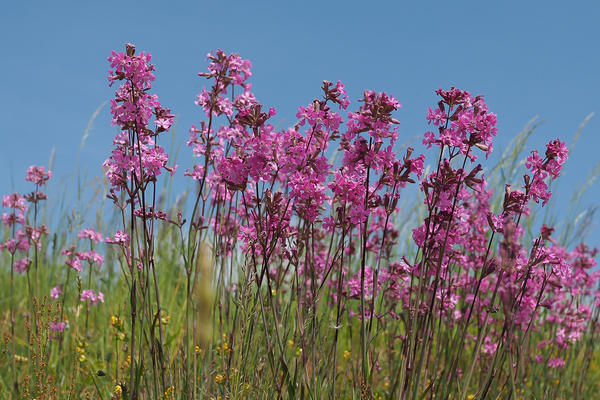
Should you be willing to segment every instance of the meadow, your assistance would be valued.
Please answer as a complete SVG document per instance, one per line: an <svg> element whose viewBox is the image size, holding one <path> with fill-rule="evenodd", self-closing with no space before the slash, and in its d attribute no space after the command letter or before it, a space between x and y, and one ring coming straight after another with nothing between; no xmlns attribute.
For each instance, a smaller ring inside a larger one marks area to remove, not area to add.
<svg viewBox="0 0 600 400"><path fill-rule="evenodd" d="M197 164L178 166L160 144L169 141L176 112L162 106L151 85L155 78L151 55L127 44L124 52L111 52L108 84L116 90L109 107L118 134L106 144L105 176L95 181L80 181L79 205L95 214L95 221L55 211L65 199L47 196L46 188L57 183L49 166L32 165L22 176L32 185L30 193L4 193L0 250L0 399L594 399L600 392L600 370L597 344L600 292L596 250L582 241L590 222L576 205L600 172L598 166L589 172L586 183L575 191L565 221L555 228L549 202L570 150L560 138L548 138L545 148L530 149L527 142L538 126L533 120L511 143L495 164L488 163L497 131L497 117L486 105L485 98L454 87L436 91L438 102L423 112L425 155L403 144L395 114L401 105L391 93L369 91L351 104L342 82L323 81L313 102L298 108L295 125L282 129L271 124L277 110L261 105L252 92L250 60L218 50L207 55L207 68L198 76L208 84L197 97L200 123L190 128L187 145ZM170 182L173 174L183 174L193 182L194 190L176 194Z"/></svg>

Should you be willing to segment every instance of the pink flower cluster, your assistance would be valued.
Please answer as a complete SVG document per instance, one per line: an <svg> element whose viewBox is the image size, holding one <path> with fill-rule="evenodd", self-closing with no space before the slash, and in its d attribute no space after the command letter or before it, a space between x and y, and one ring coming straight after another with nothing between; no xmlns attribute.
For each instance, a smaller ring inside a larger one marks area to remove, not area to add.
<svg viewBox="0 0 600 400"><path fill-rule="evenodd" d="M481 95L473 97L469 92L453 88L447 91L438 88L436 92L441 98L435 110L429 108L427 112L427 122L438 127L439 134L430 131L425 134L424 144L430 147L434 144L442 148L447 147L456 148L461 154L468 155L473 162L476 158L470 151L472 147L477 147L486 152L486 158L492 151L492 145L493 137L497 134L496 121L496 115L490 112Z"/></svg>
<svg viewBox="0 0 600 400"><path fill-rule="evenodd" d="M527 158L526 167L532 172L532 177L527 177L525 184L526 194L537 203L543 199L542 205L546 204L550 198L551 194L545 181L547 177L554 179L558 178L563 165L568 157L568 150L564 142L557 139L547 144L546 149L545 158L541 158L536 150L532 151L530 156Z"/></svg>
<svg viewBox="0 0 600 400"><path fill-rule="evenodd" d="M112 239L108 237L105 239L107 244L118 244L123 246L127 246L129 242L129 235L123 231L119 230L117 230Z"/></svg>
<svg viewBox="0 0 600 400"><path fill-rule="evenodd" d="M252 74L250 73L251 64L249 60L245 60L236 54L228 55L223 51L219 49L214 53L209 53L206 58L210 61L208 68L208 72L197 74L213 81L213 85L209 91L205 87L197 97L196 104L202 107L207 116L214 115L214 116L225 115L229 117L233 116L234 108L247 108L256 103L254 96L250 93L251 85L246 82ZM242 86L243 92L235 97L232 102L227 96L228 88L235 85Z"/></svg>
<svg viewBox="0 0 600 400"><path fill-rule="evenodd" d="M424 170L425 156L412 157L413 150L409 149L403 157L397 157L394 148L398 135L398 121L392 114L401 106L394 96L366 90L361 108L348 114L348 120L344 125L344 118L338 111L347 109L350 103L343 83L322 82L322 97L298 108L296 125L277 131L270 122L276 114L275 109L263 107L249 89L250 65L236 54L229 55L219 49L214 55L209 55L209 71L199 75L211 80L213 86L202 90L197 102L203 109L208 120L191 127L188 145L201 161L186 171L186 175L199 182L201 196L205 183L210 189L210 206L223 211L224 215L213 218L210 222L223 254L230 254L235 246L235 236L242 242L241 249L251 255L255 262L270 260L277 266L277 259L286 260L302 272L301 289L305 302L314 299L316 287L321 287L335 265L322 239L339 228L348 234L356 227L355 236L373 214L377 222L369 225L368 250L378 257L390 253L398 233L389 220L390 215L396 212L400 189L417 180ZM326 154L331 144L341 138L337 151L344 152L341 165L331 165ZM381 271L386 293L399 292L398 285L388 283L398 276ZM310 261L299 258L298 245L315 248ZM267 271L267 279L290 279L283 271L275 268ZM203 224L203 216L198 216L194 223ZM241 91L234 91L235 86L241 86ZM351 273L344 265L344 274ZM217 117L225 123L219 126Z"/></svg>
<svg viewBox="0 0 600 400"><path fill-rule="evenodd" d="M63 292L62 287L62 285L58 286L56 286L51 289L50 292L50 297L53 299L57 300L61 296Z"/></svg>
<svg viewBox="0 0 600 400"><path fill-rule="evenodd" d="M127 44L125 53L117 53L113 51L108 60L111 66L108 78L111 86L116 81L124 81L111 101L112 122L121 128L121 132L117 134L113 142L114 148L111 156L103 163L108 180L115 190L128 190L135 194L139 190L144 188L150 182L154 182L163 168L173 174L176 168L167 165L168 157L163 148L156 143L156 137L162 132L169 131L174 118L169 109L162 108L156 95L149 94L151 83L155 78L153 72L155 67L150 63L151 55L143 52L136 56L134 45ZM149 125L153 115L155 128L151 129ZM133 188L127 188L130 183Z"/></svg>
<svg viewBox="0 0 600 400"><path fill-rule="evenodd" d="M52 176L52 171L46 171L44 166L39 167L35 166L30 166L28 169L25 180L33 183L38 186L44 186L47 182Z"/></svg>
<svg viewBox="0 0 600 400"><path fill-rule="evenodd" d="M99 302L104 303L104 297L103 293L99 291L95 294L93 290L89 289L86 289L88 290L83 290L80 295L80 300L83 301L87 301L91 304L96 306Z"/></svg>
<svg viewBox="0 0 600 400"><path fill-rule="evenodd" d="M66 329L67 323L67 322L62 321L64 322L51 322L49 323L50 329L54 332L62 332Z"/></svg>
<svg viewBox="0 0 600 400"><path fill-rule="evenodd" d="M91 228L86 228L79 232L78 237L82 239L86 238L95 243L98 243L103 242L103 237L101 233L96 231Z"/></svg>
<svg viewBox="0 0 600 400"><path fill-rule="evenodd" d="M212 235L216 254L234 258L236 247L241 250L260 289L264 281L275 291L292 283L303 305L316 301L323 288L329 289L328 301L337 303L337 309L365 320L391 318L405 322L419 318L417 337L428 337L428 322L439 318L448 326L484 326L479 357L494 357L502 349L511 349L542 325L550 325L556 336L537 343L535 359L555 369L564 366L563 353L583 336L587 320L594 315L594 308L574 300L586 295L600 303L597 285L600 275L593 271L595 252L582 244L571 253L553 241L552 228L544 226L531 244L525 240L524 220L529 214L530 200L545 205L550 197L549 182L558 177L569 153L564 143L557 139L547 144L544 156L533 150L526 161L527 171L521 188L504 187L504 193L496 193L488 185L482 164L476 164L478 150L490 156L497 131L497 116L490 111L483 97L455 88L437 90L437 106L427 110L426 121L436 129L426 132L422 143L439 151L436 164L425 177L425 155L414 156L412 147L400 155L396 153L400 122L395 115L401 106L395 97L385 92L364 91L359 108L347 113L350 102L343 84L323 80L320 97L297 109L295 125L280 130L273 121L277 110L262 105L252 92L250 60L219 50L208 54L208 70L198 74L210 83L195 98L205 119L191 127L188 144L198 162L184 172L198 185L190 230ZM155 72L148 53L135 56L133 46L127 46L127 53L112 53L109 81L124 81L111 104L113 123L121 127L112 156L104 163L113 191L110 197L123 210L130 205L134 217L147 221L161 219L181 227L185 222L180 213L176 220L144 203L141 194L163 169L175 172L167 166L168 157L156 141L156 136L170 128L174 116L149 93ZM412 259L397 252L402 236L395 223L401 189L418 182L423 198L425 216L411 232L417 255ZM129 257L130 237L125 227L105 242L120 245L131 267L142 263ZM81 261L100 262L91 252L78 252L67 250L71 267L81 270ZM104 299L87 289L84 299L93 303ZM114 191L127 191L130 203L120 203ZM85 231L79 237L101 241L101 235ZM330 161L329 150L338 151L342 160ZM492 204L503 195L499 211ZM464 340L475 341L475 337L464 335ZM156 127L148 128L152 118Z"/></svg>
<svg viewBox="0 0 600 400"><path fill-rule="evenodd" d="M23 225L25 222L25 213L28 207L24 197L17 193L6 195L3 196L2 205L5 208L11 208L13 211L9 213L6 212L2 214L2 222L5 227L10 228L15 224Z"/></svg>
<svg viewBox="0 0 600 400"><path fill-rule="evenodd" d="M393 212L399 196L398 190L421 174L424 167L424 156L410 158L411 149L403 160L397 160L393 148L398 135L395 125L399 123L391 114L401 106L394 97L385 93L365 92L363 106L356 112L351 113L339 149L345 153L342 166L336 168L328 162L326 155L330 143L341 137L340 132L343 126L343 117L333 109L345 110L350 104L343 83L324 81L321 87L323 97L297 109L298 122L291 128L278 131L268 121L277 114L273 108L265 112L252 93L247 79L251 76L250 63L236 55L219 50L207 57L210 62L208 72L198 74L212 81L212 87L203 89L196 103L203 107L208 120L191 128L188 146L203 160L185 173L199 182L202 189L207 182L212 191L211 201L214 207L221 203L225 208L241 192L232 209L237 217L211 223L217 232L237 232L246 249L253 248L257 255L288 254L286 239L298 234L298 228L290 225L294 218L313 224L320 224L330 232L339 226L345 229L364 223L370 213L380 207ZM225 116L227 123L217 128L215 118ZM378 175L369 186L364 179L369 173ZM224 237L224 248L230 251L232 241ZM325 213L328 203L334 207L334 213ZM241 86L241 93L233 96L235 86ZM386 187L392 187L392 195L384 194Z"/></svg>
<svg viewBox="0 0 600 400"><path fill-rule="evenodd" d="M32 259L28 257L30 247L34 246L39 250L41 247L41 237L48 234L48 228L44 225L37 226L35 219L32 225L27 222L26 213L29 208L28 203L36 207L38 202L46 199L46 195L42 192L37 190L38 186L44 186L52 175L52 171L46 171L44 167L30 166L27 171L25 180L36 184L36 190L24 196L18 193L13 193L8 195L4 195L2 199L2 206L11 210L2 214L2 224L11 231L11 235L4 243L0 242L0 250L4 249L12 255L12 268L21 274L27 271L32 263ZM14 259L17 253L21 254L24 258Z"/></svg>
<svg viewBox="0 0 600 400"><path fill-rule="evenodd" d="M93 263L101 267L104 263L104 259L102 255L92 249L92 243L99 243L103 241L102 234L93 230L92 228L86 228L79 232L78 237L81 239L89 239L90 243L90 251L75 251L75 246L62 250L61 254L67 256L65 263L78 272L81 272L82 268L82 262L85 261L91 266Z"/></svg>
<svg viewBox="0 0 600 400"><path fill-rule="evenodd" d="M413 238L418 247L427 250L429 254L424 254L419 268L420 272L433 276L435 281L439 281L441 275L445 274L455 248L463 243L472 227L470 218L480 220L487 221L485 207L491 194L485 193L485 179L480 173L482 169L481 165L477 165L467 172L466 167L468 161L474 161L473 146L485 150L487 156L492 150L492 140L496 133L496 116L489 111L481 95L473 97L468 91L452 88L448 91L440 89L435 91L441 98L435 111L430 108L427 113L427 121L438 127L438 136L430 131L425 133L423 143L430 147L434 144L440 148L439 163L435 172L430 173L421 184L421 189L425 196L424 201L427 208L428 215L421 225L413 230ZM483 207L472 209L470 199L472 195L469 189L478 194L478 200ZM462 162L462 167L457 169L453 166L458 162ZM478 215L468 215L474 210ZM437 262L438 266L428 265ZM480 235L486 235L484 230Z"/></svg>

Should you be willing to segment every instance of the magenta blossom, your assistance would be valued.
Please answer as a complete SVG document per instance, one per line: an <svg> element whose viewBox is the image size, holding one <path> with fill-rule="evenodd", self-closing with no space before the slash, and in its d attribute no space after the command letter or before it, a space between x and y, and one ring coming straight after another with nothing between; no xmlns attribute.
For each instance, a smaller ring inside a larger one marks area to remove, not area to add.
<svg viewBox="0 0 600 400"><path fill-rule="evenodd" d="M89 262L90 263L95 263L99 265L103 265L104 261L104 258L98 253L94 251L88 251L86 252L77 252L76 255L79 260L84 261L84 260Z"/></svg>
<svg viewBox="0 0 600 400"><path fill-rule="evenodd" d="M62 285L58 286L56 286L50 290L50 297L53 299L58 299L62 293Z"/></svg>
<svg viewBox="0 0 600 400"><path fill-rule="evenodd" d="M20 274L21 274L27 271L32 262L30 258L25 258L14 262L14 269Z"/></svg>
<svg viewBox="0 0 600 400"><path fill-rule="evenodd" d="M126 44L126 53L117 53L113 51L108 59L112 68L109 72L110 86L116 81L124 81L115 94L115 98L111 100L112 124L120 126L121 132L115 137L112 155L103 163L108 180L115 190L125 189L132 180L140 189L148 182L154 182L163 169L173 173L175 168L167 166L168 156L156 142L155 138L158 134L170 130L174 117L168 108L162 108L157 96L149 93L154 76L154 66L150 63L151 55L143 52L136 56L134 45ZM153 130L149 126L152 116L156 126Z"/></svg>
<svg viewBox="0 0 600 400"><path fill-rule="evenodd" d="M438 107L435 111L429 108L426 117L429 124L436 125L439 131L439 136L432 132L427 132L422 143L429 148L434 144L440 147L457 147L461 154L467 155L472 160L477 159L471 152L471 147L476 147L486 152L486 158L492 151L492 144L493 138L497 133L496 122L496 115L490 112L481 95L474 97L468 92L453 87L448 91L439 89L435 92L443 99L438 103Z"/></svg>
<svg viewBox="0 0 600 400"><path fill-rule="evenodd" d="M92 289L82 290L80 297L80 301L89 301L92 305L96 305L100 302L104 303L104 297L103 293L99 291L96 295Z"/></svg>
<svg viewBox="0 0 600 400"><path fill-rule="evenodd" d="M551 358L548 362L548 366L551 368L561 368L565 366L565 362L562 358L558 357L556 358Z"/></svg>
<svg viewBox="0 0 600 400"><path fill-rule="evenodd" d="M45 167L29 166L26 176L26 181L32 182L40 186L44 186L48 180L52 177L52 173L50 170L46 171Z"/></svg>
<svg viewBox="0 0 600 400"><path fill-rule="evenodd" d="M541 157L536 150L532 151L526 162L526 166L532 174L532 176L526 176L525 185L529 198L533 199L537 203L542 200L542 207L548 202L551 196L551 192L548 187L546 179L548 177L552 180L558 177L562 168L568 157L568 149L564 143L557 139L547 143L546 148L545 158Z"/></svg>
<svg viewBox="0 0 600 400"><path fill-rule="evenodd" d="M121 245L128 246L129 240L129 235L123 231L118 230L114 235L114 238L106 237L106 243L111 244L117 244Z"/></svg>
<svg viewBox="0 0 600 400"><path fill-rule="evenodd" d="M81 238L86 238L91 240L96 243L99 243L103 241L103 237L101 233L97 232L91 228L86 228L79 232L78 237Z"/></svg>
<svg viewBox="0 0 600 400"><path fill-rule="evenodd" d="M24 197L17 193L13 193L11 194L3 196L2 205L6 208L11 208L22 211L26 211L28 207Z"/></svg>
<svg viewBox="0 0 600 400"><path fill-rule="evenodd" d="M65 330L66 326L66 322L62 321L64 322L53 323L55 322L50 322L49 325L51 330L55 332L62 332Z"/></svg>

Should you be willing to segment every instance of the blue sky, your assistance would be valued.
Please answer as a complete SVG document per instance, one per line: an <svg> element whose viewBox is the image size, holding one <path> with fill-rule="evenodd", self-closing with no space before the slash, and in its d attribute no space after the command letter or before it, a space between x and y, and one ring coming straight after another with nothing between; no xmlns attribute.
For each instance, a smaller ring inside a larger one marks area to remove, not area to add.
<svg viewBox="0 0 600 400"><path fill-rule="evenodd" d="M176 142L186 141L188 127L203 117L193 100L205 82L196 74L206 68L205 53L217 48L239 53L253 62L252 81L258 100L279 110L275 120L284 126L294 123L295 109L317 97L322 79L345 82L354 106L363 89L384 90L395 95L404 106L396 116L402 121L401 132L406 141L427 131L425 109L436 102L434 90L454 86L484 95L491 110L498 114L499 132L495 147L499 153L532 117L538 116L544 122L532 137L531 147L540 148L556 136L570 143L576 130L588 114L595 112L570 156L557 200L557 208L566 208L572 190L582 183L600 157L600 54L598 50L600 3L594 2L438 2L269 1L221 2L182 1L18 2L3 3L0 15L0 44L3 55L0 65L0 112L2 123L0 150L0 192L29 189L23 180L27 166L45 164L54 148L55 156L54 173L66 181L74 175L75 160L83 133L93 112L115 92L107 86L107 57L112 49L122 50L127 41L153 54L157 78L153 91L178 117ZM103 108L96 119L80 155L79 168L90 176L101 175L100 163L108 156L115 128L111 127L108 107ZM595 183L581 202L582 209L600 205L600 184ZM191 162L190 152L182 147L179 158L182 172ZM600 230L596 227L588 240L600 247ZM186 182L180 178L177 188L183 188Z"/></svg>

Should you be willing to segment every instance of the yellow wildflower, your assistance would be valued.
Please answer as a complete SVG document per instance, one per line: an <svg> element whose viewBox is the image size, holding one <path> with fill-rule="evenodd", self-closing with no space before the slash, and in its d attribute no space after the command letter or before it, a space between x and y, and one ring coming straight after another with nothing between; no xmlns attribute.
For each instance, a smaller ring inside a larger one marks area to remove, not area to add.
<svg viewBox="0 0 600 400"><path fill-rule="evenodd" d="M171 400L175 398L174 394L175 390L174 386L169 386L171 387L168 387L164 394L164 396L165 400Z"/></svg>

